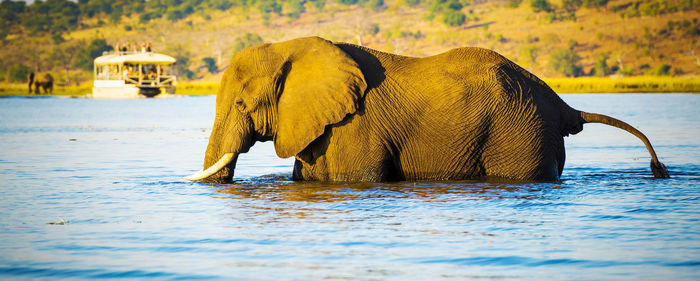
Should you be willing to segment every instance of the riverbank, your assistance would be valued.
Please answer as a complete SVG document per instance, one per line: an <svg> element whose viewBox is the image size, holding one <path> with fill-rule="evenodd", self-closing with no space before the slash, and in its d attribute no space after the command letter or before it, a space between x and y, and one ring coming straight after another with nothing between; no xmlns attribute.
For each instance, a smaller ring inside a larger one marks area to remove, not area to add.
<svg viewBox="0 0 700 281"><path fill-rule="evenodd" d="M555 92L560 93L700 93L700 77L681 77L659 76L634 76L632 77L589 77L567 78L553 78L543 79Z"/></svg>
<svg viewBox="0 0 700 281"><path fill-rule="evenodd" d="M617 77L613 78L605 77L554 78L543 79L555 92L563 94L568 93L700 93L700 77L678 77L656 76L636 76L634 77ZM215 95L218 90L219 82L179 82L176 93L182 95ZM92 83L84 83L77 86L54 86L53 95L70 96L84 96L91 93ZM0 96L14 96L27 95L27 84L12 84L0 83Z"/></svg>
<svg viewBox="0 0 700 281"><path fill-rule="evenodd" d="M65 86L54 85L52 93L49 95L70 96L84 96L90 94L92 90L92 82L88 83L83 83L79 85L75 85ZM37 95L45 95L43 89L40 88L39 94L34 94L34 90L32 86L32 93L28 93L28 86L26 83L16 84L4 83L0 83L0 96L14 96Z"/></svg>

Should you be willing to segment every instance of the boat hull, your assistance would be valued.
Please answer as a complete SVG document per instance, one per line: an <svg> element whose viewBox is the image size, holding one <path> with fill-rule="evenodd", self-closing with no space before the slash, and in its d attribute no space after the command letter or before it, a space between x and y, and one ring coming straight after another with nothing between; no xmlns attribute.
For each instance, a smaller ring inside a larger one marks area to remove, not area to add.
<svg viewBox="0 0 700 281"><path fill-rule="evenodd" d="M163 87L138 87L132 84L126 84L122 81L108 80L95 80L92 92L92 98L118 99L141 98L145 97L150 98L171 95L175 93L175 86Z"/></svg>

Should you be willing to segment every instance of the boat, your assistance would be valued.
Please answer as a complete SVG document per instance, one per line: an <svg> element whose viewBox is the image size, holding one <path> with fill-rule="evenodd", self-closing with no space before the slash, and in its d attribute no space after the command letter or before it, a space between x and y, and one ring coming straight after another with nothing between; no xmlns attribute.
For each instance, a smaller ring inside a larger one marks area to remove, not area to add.
<svg viewBox="0 0 700 281"><path fill-rule="evenodd" d="M92 97L97 98L125 98L148 97L165 96L174 94L177 82L176 77L172 72L172 67L176 61L174 58L163 54L152 52L108 52L94 59L94 82L93 86Z"/></svg>

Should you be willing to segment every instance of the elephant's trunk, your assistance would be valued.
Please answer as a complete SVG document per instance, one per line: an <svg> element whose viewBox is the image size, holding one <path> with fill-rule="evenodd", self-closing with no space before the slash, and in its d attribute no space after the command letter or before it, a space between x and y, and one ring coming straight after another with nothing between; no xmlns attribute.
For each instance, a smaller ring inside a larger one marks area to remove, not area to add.
<svg viewBox="0 0 700 281"><path fill-rule="evenodd" d="M581 112L581 119L583 119L583 123L600 123L616 127L624 130L636 136L643 141L652 158L650 167L655 178L668 178L670 177L666 167L659 161L655 152L648 138L641 132L627 123L605 115L593 113Z"/></svg>
<svg viewBox="0 0 700 281"><path fill-rule="evenodd" d="M253 132L252 123L249 118L235 111L227 113L223 118L216 118L205 155L203 170L185 178L189 180L195 180L216 183L222 183L229 182L233 179L234 172L239 154L247 152L253 144Z"/></svg>

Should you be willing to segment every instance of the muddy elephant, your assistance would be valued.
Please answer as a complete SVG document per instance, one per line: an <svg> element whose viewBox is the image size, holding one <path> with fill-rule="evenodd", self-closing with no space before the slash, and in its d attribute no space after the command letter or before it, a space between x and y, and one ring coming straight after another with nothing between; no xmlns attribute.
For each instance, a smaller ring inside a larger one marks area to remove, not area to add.
<svg viewBox="0 0 700 281"><path fill-rule="evenodd" d="M28 76L28 83L29 93L33 92L32 91L32 85L34 85L34 94L40 94L39 87L43 87L44 94L52 93L54 79L50 73L40 73L36 74L32 71Z"/></svg>
<svg viewBox="0 0 700 281"><path fill-rule="evenodd" d="M530 181L558 181L564 166L565 158L564 137L581 131L585 123L602 123L624 129L642 139L651 155L651 168L656 177L669 177L665 166L659 162L649 141L641 132L621 121L604 115L579 111L568 106L551 88L532 74L495 52L479 48L458 48L432 57L414 58L385 53L359 46L342 43L333 43L317 37L311 37L247 48L237 53L223 76L216 100L216 114L204 159L204 169L186 178L211 182L231 182L239 153L246 153L254 143L260 141L273 141L277 156L284 158L295 156L293 175L294 180L346 181L456 180L467 179L505 178Z"/></svg>

